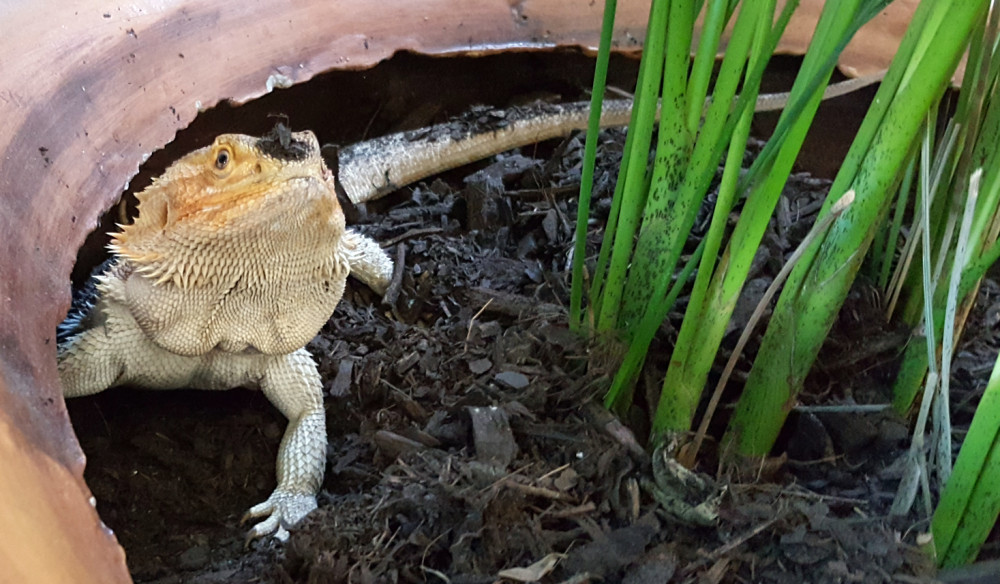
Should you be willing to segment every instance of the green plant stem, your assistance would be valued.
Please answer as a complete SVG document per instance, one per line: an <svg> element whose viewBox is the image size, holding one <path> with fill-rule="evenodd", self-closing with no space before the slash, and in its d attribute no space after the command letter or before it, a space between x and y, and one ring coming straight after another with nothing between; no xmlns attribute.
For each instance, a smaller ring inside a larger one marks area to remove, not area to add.
<svg viewBox="0 0 1000 584"><path fill-rule="evenodd" d="M754 257L775 206L822 97L823 84L818 81L828 79L839 51L860 25L852 16L858 12L857 6L846 6L844 2L829 2L823 13L814 43L810 48L779 124L779 129L753 167L766 170L757 173L763 180L752 189L724 254L713 271L714 249L710 244L698 273L678 339L663 385L664 389L654 421L654 433L686 430L695 405L705 383ZM717 209L718 226L723 227L729 211L729 199L722 196L726 185L724 178ZM784 26L778 26L775 32L779 34ZM791 17L787 11L782 18Z"/></svg>
<svg viewBox="0 0 1000 584"><path fill-rule="evenodd" d="M896 203L893 218L885 244L880 255L881 262L879 271L878 288L886 293L888 288L889 276L892 269L894 252L897 248L903 219L909 199L909 194L912 187L912 178L915 170L916 158L912 157L907 166Z"/></svg>
<svg viewBox="0 0 1000 584"><path fill-rule="evenodd" d="M852 185L857 194L856 202L835 222L821 245L814 248L793 271L778 302L741 399L731 421L727 441L734 441L740 453L759 456L768 453L834 320L873 237L872 229L885 217L889 201L912 143L927 112L938 100L968 41L974 22L984 14L985 2L940 1L920 4L896 56L842 168L830 191L835 197ZM822 213L828 212L832 201L829 197Z"/></svg>
<svg viewBox="0 0 1000 584"><path fill-rule="evenodd" d="M981 165L985 170L983 185L970 234L970 260L965 264L959 286L960 296L965 298L974 291L980 278L1000 254L991 253L996 237L993 225L1000 199L997 163L1000 155L1000 105L989 94L995 94L1000 68L1000 59L995 58L995 50L984 52L982 47L995 47L1000 31L1000 16L995 12L990 16L988 28L985 23L977 26L970 52L970 64L967 69L955 117L949 123L949 130L938 155L940 162L936 165L935 176L944 176L934 191L945 204L934 203L939 216L947 217L947 224L940 229L941 237L934 242L937 259L936 275L948 261L955 263L954 247L951 236L964 203L963 197L970 167ZM901 414L910 408L928 368L929 361L924 353L916 351L911 342L904 354L893 390L893 406ZM915 295L921 291L921 283L911 276L906 282L910 300L903 312L904 322L914 323L913 315ZM945 287L939 286L934 295L934 328L944 326ZM952 144L958 142L955 152L952 156Z"/></svg>
<svg viewBox="0 0 1000 584"><path fill-rule="evenodd" d="M693 149L683 149L684 141L675 141L675 136L661 136L661 145L672 149L657 152L654 175L632 263L622 300L624 304L618 324L629 339L645 310L655 286L655 277L664 272L673 272L698 210L735 123L728 123L732 104L755 31L757 11L766 9L765 2L742 4L713 92L713 98ZM688 44L684 49L685 53L690 50Z"/></svg>
<svg viewBox="0 0 1000 584"><path fill-rule="evenodd" d="M710 227L703 241L706 249L701 259L698 273L690 296L682 330L675 345L669 371L684 359L686 353L695 348L684 334L683 330L694 330L692 316L705 294L711 272L721 245L730 212L735 204L739 176L754 111L744 108L731 139ZM697 385L671 383L669 374L663 385L653 421L653 434L656 441L668 440L670 434L688 430L703 388ZM753 40L749 64L751 70L759 58L767 59L763 52L766 45L766 34L757 34ZM757 14L759 30L768 30L773 12L773 5L771 11L764 10ZM757 86L751 83L744 86L744 92L748 91L755 95Z"/></svg>
<svg viewBox="0 0 1000 584"><path fill-rule="evenodd" d="M576 223L572 269L569 318L569 327L579 333L584 321L582 310L587 231L593 185L597 143L612 40L617 0L605 0L604 15L592 90L588 128L585 145Z"/></svg>
<svg viewBox="0 0 1000 584"><path fill-rule="evenodd" d="M662 274L653 297L663 299L658 302L652 303L637 329L633 340L629 345L626 355L614 377L604 401L605 407L623 415L631 403L634 386L646 357L649 346L669 310L673 305L703 255L706 242L703 238L664 298L664 293L671 280L668 274Z"/></svg>
<svg viewBox="0 0 1000 584"><path fill-rule="evenodd" d="M664 0L655 0L652 4L645 46L639 74L640 85L636 94L629 134L634 138L629 158L623 159L622 166L625 171L624 182L620 211L610 255L609 266L600 301L600 312L597 316L596 330L601 334L614 330L617 324L626 277L632 254L632 243L639 224L646 198L642 188L645 183L647 159L656 114L660 81L662 76L669 4Z"/></svg>
<svg viewBox="0 0 1000 584"><path fill-rule="evenodd" d="M711 420L721 399L723 391L754 329L764 314L773 297L810 244L826 230L829 226L853 201L854 192L849 190L822 220L813 224L813 226L768 287L755 308L743 330L722 372L710 399L701 422L695 435L692 447L688 455L690 466L694 463L702 443L707 434Z"/></svg>
<svg viewBox="0 0 1000 584"><path fill-rule="evenodd" d="M998 358L956 461L953 474L942 492L940 501L934 513L931 526L939 564L945 567L957 566L972 562L995 524L1000 510L1000 452L1000 358Z"/></svg>

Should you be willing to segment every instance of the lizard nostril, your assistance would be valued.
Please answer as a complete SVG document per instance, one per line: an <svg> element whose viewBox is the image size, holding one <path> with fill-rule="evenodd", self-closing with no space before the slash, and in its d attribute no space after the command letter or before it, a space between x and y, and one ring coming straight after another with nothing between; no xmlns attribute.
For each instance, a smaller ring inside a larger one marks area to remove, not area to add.
<svg viewBox="0 0 1000 584"><path fill-rule="evenodd" d="M256 164L254 168L254 172L255 174L259 174L262 172L262 168L260 164L258 164L260 163Z"/></svg>

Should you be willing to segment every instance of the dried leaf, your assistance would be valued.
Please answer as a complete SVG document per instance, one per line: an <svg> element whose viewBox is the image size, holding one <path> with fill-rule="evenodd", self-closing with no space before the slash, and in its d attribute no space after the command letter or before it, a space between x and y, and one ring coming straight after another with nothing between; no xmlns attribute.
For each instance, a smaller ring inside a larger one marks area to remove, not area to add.
<svg viewBox="0 0 1000 584"><path fill-rule="evenodd" d="M564 558L566 554L551 553L527 567L521 568L513 568L502 570L498 573L498 577L505 578L519 582L533 582L538 581L553 570L560 560Z"/></svg>

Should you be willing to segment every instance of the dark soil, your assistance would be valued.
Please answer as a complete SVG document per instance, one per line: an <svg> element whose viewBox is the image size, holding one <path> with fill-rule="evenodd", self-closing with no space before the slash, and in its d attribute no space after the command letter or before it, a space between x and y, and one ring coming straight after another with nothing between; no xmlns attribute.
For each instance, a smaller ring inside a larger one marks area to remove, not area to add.
<svg viewBox="0 0 1000 584"><path fill-rule="evenodd" d="M685 524L666 514L650 493L664 465L640 447L650 422L637 407L623 425L597 406L608 384L607 371L587 361L595 351L566 328L568 272L582 139L575 137L514 152L400 192L369 207L358 227L384 244L405 266L400 294L391 305L353 281L329 323L310 345L325 381L329 451L319 508L294 530L287 544L258 540L245 549L240 515L269 495L275 484L274 463L285 420L259 393L238 389L224 392L112 390L67 404L88 461L86 476L103 519L117 534L136 582L421 582L484 583L498 580L560 582L927 582L932 568L913 542L928 525L914 518L896 524L885 519L900 476L894 464L908 441L908 426L888 414L793 413L773 458L746 476L729 468L717 476L712 448L703 459L708 496L722 493L719 520L708 527ZM801 397L802 404L885 403L894 363L906 336L873 316L877 300L859 283ZM798 174L789 185L733 324L741 329L761 292L811 224L828 182ZM981 331L971 334L965 362L956 375L967 409L981 390L997 341L989 331L998 293L992 284L982 290ZM595 215L605 216L624 133L603 132ZM664 359L653 358L638 393L640 406L658 390ZM665 326L651 355L666 355L681 315L678 311ZM756 340L738 369L745 375ZM594 229L590 241L595 250L600 233ZM726 339L726 354L740 332ZM501 571L532 567L520 574Z"/></svg>

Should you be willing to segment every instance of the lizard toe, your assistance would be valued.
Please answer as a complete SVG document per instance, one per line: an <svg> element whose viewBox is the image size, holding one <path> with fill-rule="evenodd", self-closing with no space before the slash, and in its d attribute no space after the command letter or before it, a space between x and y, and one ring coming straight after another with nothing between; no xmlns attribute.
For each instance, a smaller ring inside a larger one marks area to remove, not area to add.
<svg viewBox="0 0 1000 584"><path fill-rule="evenodd" d="M281 541L286 541L289 535L288 529L303 519L308 513L317 508L316 496L299 493L292 493L276 490L267 500L250 508L241 520L241 524L254 519L262 520L252 527L247 534L247 542L272 534Z"/></svg>
<svg viewBox="0 0 1000 584"><path fill-rule="evenodd" d="M245 548L249 548L251 542L273 533L277 539L279 530L285 531L280 527L278 518L273 515L255 525L247 532L245 540ZM246 514L241 522L248 521L248 516Z"/></svg>

